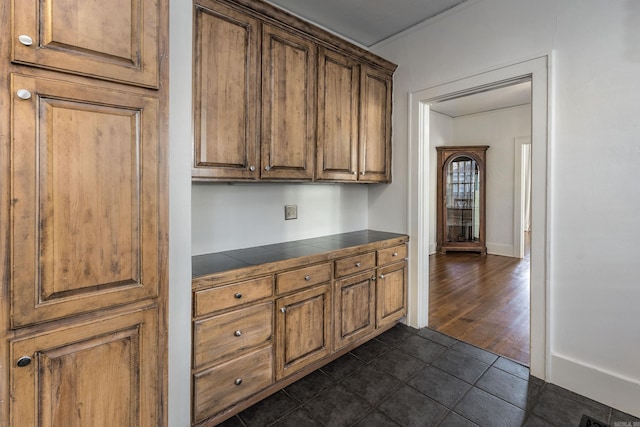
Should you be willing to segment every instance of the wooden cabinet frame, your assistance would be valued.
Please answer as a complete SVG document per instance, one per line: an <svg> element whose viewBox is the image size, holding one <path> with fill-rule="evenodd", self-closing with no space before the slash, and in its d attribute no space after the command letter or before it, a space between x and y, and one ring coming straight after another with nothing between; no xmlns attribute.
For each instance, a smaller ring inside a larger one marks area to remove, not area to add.
<svg viewBox="0 0 640 427"><path fill-rule="evenodd" d="M392 327L407 314L407 235L373 243L203 276L194 279L192 284L194 302L192 379L193 425L203 427L220 423ZM272 307L273 337L268 333L271 322L265 307Z"/></svg>
<svg viewBox="0 0 640 427"><path fill-rule="evenodd" d="M192 179L196 181L325 181L375 183L391 181L391 128L392 78L396 65L343 40L264 2L252 0L196 0L194 7L194 137Z"/></svg>

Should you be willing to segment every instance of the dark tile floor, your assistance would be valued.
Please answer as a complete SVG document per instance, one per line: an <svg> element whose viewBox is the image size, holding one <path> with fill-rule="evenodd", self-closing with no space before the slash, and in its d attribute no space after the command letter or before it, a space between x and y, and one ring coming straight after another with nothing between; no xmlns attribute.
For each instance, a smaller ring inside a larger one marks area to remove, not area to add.
<svg viewBox="0 0 640 427"><path fill-rule="evenodd" d="M224 427L241 426L290 426L295 427L318 426L403 426L433 426L450 427L479 426L488 427L511 426L537 426L578 427L583 414L614 427L640 427L640 420L580 395L530 376L527 367L426 328L418 330L402 325L398 325L392 329L223 423Z"/></svg>

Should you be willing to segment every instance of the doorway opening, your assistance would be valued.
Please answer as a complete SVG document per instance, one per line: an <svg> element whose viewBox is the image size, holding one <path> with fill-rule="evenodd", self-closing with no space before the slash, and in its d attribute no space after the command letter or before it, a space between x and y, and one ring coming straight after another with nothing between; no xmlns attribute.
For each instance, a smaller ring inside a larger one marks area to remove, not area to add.
<svg viewBox="0 0 640 427"><path fill-rule="evenodd" d="M410 267L410 299L408 323L415 327L429 326L429 292L431 287L429 277L432 214L430 210L430 200L432 181L432 172L435 165L430 139L431 106L439 101L461 98L468 95L481 93L527 81L531 81L531 136L531 188L530 275L530 312L529 319L530 373L544 380L547 376L547 360L549 352L547 337L547 293L546 284L547 236L547 170L548 100L549 58L544 56L436 86L410 94L409 199L409 227L411 235L416 237L410 243L410 255L415 262ZM514 238L510 245L512 257L515 248L521 246ZM508 222L515 228L515 210ZM495 242L494 250L503 251L508 250ZM509 180L513 184L513 169Z"/></svg>
<svg viewBox="0 0 640 427"><path fill-rule="evenodd" d="M429 139L431 155L445 145L449 151L459 147L490 147L486 151L486 167L477 175L486 205L481 222L487 224L481 245L487 251L480 255L464 249L470 244L440 244L441 235L435 250L429 250L429 327L460 340L529 366L529 316L529 241L527 221L530 204L529 154L531 127L531 80L528 76L521 79L508 80L492 87L450 98L442 98L430 103ZM461 177L446 175L439 163L430 172L430 203L438 204L434 198L434 194L446 194L443 187L439 192L437 186L460 187ZM456 210L448 196L439 201L446 206L448 215L432 215L430 229L449 235L460 221L448 214ZM436 236L430 232L430 249L435 245ZM436 182L437 171L443 177Z"/></svg>

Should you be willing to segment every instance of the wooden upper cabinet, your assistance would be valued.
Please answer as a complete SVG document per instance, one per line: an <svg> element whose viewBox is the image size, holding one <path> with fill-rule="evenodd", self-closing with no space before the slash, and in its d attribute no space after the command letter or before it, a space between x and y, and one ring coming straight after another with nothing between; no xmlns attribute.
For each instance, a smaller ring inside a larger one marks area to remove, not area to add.
<svg viewBox="0 0 640 427"><path fill-rule="evenodd" d="M11 362L9 369L11 389L10 410L12 426L39 426L43 427L66 426L162 426L160 411L157 404L160 390L158 339L158 316L156 307L73 326L65 325L53 331L9 342Z"/></svg>
<svg viewBox="0 0 640 427"><path fill-rule="evenodd" d="M392 76L395 65L262 2L210 0L196 0L194 27L194 109L195 121L193 179L205 181L286 181L389 182L391 178L391 116Z"/></svg>
<svg viewBox="0 0 640 427"><path fill-rule="evenodd" d="M21 0L13 2L12 12L13 32L11 61L153 88L159 87L159 4L157 0L114 0L107 2L68 0Z"/></svg>
<svg viewBox="0 0 640 427"><path fill-rule="evenodd" d="M259 21L251 16L213 1L202 0L195 5L194 42L194 105L195 123L194 160L192 172L193 179L219 179L236 180L257 179L260 173L258 129L259 105Z"/></svg>
<svg viewBox="0 0 640 427"><path fill-rule="evenodd" d="M353 59L332 50L321 48L319 52L318 75L318 146L316 172L317 179L324 180L356 181L358 177L357 173L358 161L357 153L358 141L358 127L359 73L360 65Z"/></svg>
<svg viewBox="0 0 640 427"><path fill-rule="evenodd" d="M261 158L262 164L261 177L271 179L291 179L312 180L315 155L315 113L316 46L313 42L287 31L265 24L263 31L262 54L262 124L261 141L262 153Z"/></svg>
<svg viewBox="0 0 640 427"><path fill-rule="evenodd" d="M391 178L391 118L392 96L392 76L364 65L361 70L360 89L361 98L360 103L359 163L359 180L369 182L389 182Z"/></svg>
<svg viewBox="0 0 640 427"><path fill-rule="evenodd" d="M356 61L342 54L321 48L319 57L318 98L318 134L317 179L322 180L364 182L391 182L391 127L392 75Z"/></svg>
<svg viewBox="0 0 640 427"><path fill-rule="evenodd" d="M160 223L159 176L161 167L159 133L161 122L157 98L86 85L14 74L11 78L12 99L11 190L11 316L12 328L47 321L158 295L160 275Z"/></svg>

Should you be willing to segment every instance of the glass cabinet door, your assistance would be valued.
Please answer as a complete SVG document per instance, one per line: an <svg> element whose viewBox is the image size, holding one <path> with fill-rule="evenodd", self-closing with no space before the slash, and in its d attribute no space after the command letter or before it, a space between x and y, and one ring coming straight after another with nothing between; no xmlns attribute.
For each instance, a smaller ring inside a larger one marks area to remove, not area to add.
<svg viewBox="0 0 640 427"><path fill-rule="evenodd" d="M477 242L480 238L480 172L477 162L468 156L456 156L445 167L446 191L446 242Z"/></svg>

